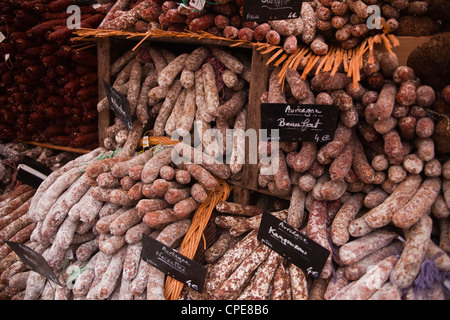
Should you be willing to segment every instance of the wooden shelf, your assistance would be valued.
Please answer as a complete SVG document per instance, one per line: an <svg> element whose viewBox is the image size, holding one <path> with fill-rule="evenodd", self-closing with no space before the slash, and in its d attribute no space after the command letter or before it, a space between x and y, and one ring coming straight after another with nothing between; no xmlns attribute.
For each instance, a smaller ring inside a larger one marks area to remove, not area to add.
<svg viewBox="0 0 450 320"><path fill-rule="evenodd" d="M52 149L69 152L84 154L90 153L93 150L85 149L75 148L64 146L60 146L47 143L36 142L32 141L27 141L15 140L18 142L43 147L50 149Z"/></svg>

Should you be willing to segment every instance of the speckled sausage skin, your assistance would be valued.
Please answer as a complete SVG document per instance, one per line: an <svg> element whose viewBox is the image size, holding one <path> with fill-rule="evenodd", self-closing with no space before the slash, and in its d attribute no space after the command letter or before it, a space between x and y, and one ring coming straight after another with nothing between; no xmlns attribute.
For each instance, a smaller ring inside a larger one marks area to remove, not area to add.
<svg viewBox="0 0 450 320"><path fill-rule="evenodd" d="M385 246L391 242L397 235L396 233L380 229L381 230L375 230L367 235L348 242L341 247L339 251L339 255L340 259L345 265L349 265L354 263L366 256Z"/></svg>
<svg viewBox="0 0 450 320"><path fill-rule="evenodd" d="M364 194L360 193L356 193L349 199L345 202L336 214L333 220L331 228L331 237L334 244L338 246L342 246L343 244L347 243L350 238L350 235L348 231L348 226L353 219L362 207L363 206Z"/></svg>
<svg viewBox="0 0 450 320"><path fill-rule="evenodd" d="M260 244L236 269L230 276L230 277L223 282L219 288L212 293L211 299L216 300L223 300L236 299L239 295L247 282L250 278L255 269L266 259L271 251L271 249L264 245Z"/></svg>
<svg viewBox="0 0 450 320"><path fill-rule="evenodd" d="M391 255L398 255L402 252L402 247L399 243L393 242L386 246L368 255L354 263L350 265L343 267L344 273L347 280L353 281L358 279L362 277L372 266Z"/></svg>
<svg viewBox="0 0 450 320"><path fill-rule="evenodd" d="M421 217L430 212L431 208L437 197L441 189L441 180L438 178L426 178L422 183L413 197L409 200L407 204L397 211L396 211L392 217L392 222L398 227L404 229L408 229L418 222Z"/></svg>
<svg viewBox="0 0 450 320"><path fill-rule="evenodd" d="M218 287L226 280L246 257L258 247L259 243L257 239L257 230L254 230L249 233L239 242L233 247L226 252L212 268L209 274L209 279L205 285L205 289L208 295L213 294Z"/></svg>
<svg viewBox="0 0 450 320"><path fill-rule="evenodd" d="M376 105L375 113L378 119L384 119L388 118L392 113L393 108L395 103L395 100L397 92L397 87L393 84L385 84L382 88L379 95L377 100Z"/></svg>
<svg viewBox="0 0 450 320"><path fill-rule="evenodd" d="M326 279L330 276L332 272L331 259L331 248L328 239L326 224L326 220L327 212L325 201L314 201L311 205L309 212L309 216L307 224L307 233L309 238L310 238L325 248L330 251L330 254L320 276L321 278Z"/></svg>
<svg viewBox="0 0 450 320"><path fill-rule="evenodd" d="M395 265L393 273L393 281L401 288L406 288L412 284L418 273L425 256L428 245L428 243L431 233L433 221L428 215L424 215L407 233L407 241L397 264Z"/></svg>
<svg viewBox="0 0 450 320"><path fill-rule="evenodd" d="M335 295L332 300L366 300L384 284L389 278L391 272L398 260L397 256L389 256L377 264L372 268L362 277L356 281L348 285Z"/></svg>
<svg viewBox="0 0 450 320"><path fill-rule="evenodd" d="M365 218L365 220L370 227L375 228L379 228L384 226L390 223L392 218L393 214L407 203L413 196L419 187L421 183L421 176L411 174L406 177L390 195L379 205L368 212Z"/></svg>

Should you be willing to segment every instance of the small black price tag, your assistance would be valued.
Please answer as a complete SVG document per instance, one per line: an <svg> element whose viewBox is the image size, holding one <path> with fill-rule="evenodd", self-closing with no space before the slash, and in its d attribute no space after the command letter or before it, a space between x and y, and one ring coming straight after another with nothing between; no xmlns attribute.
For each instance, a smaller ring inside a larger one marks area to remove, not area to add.
<svg viewBox="0 0 450 320"><path fill-rule="evenodd" d="M50 280L61 286L62 285L58 278L55 274L52 269L42 255L41 255L25 245L21 243L9 241L6 242L28 268L40 274Z"/></svg>
<svg viewBox="0 0 450 320"><path fill-rule="evenodd" d="M271 129L279 129L279 141L292 142L301 142L305 141L312 142L328 142L332 140L337 126L338 114L338 108L335 106L324 105L288 104L264 103L261 106L261 128L268 131L267 137L271 139L270 132Z"/></svg>
<svg viewBox="0 0 450 320"><path fill-rule="evenodd" d="M266 22L272 20L295 19L300 17L301 7L303 0L253 0L251 1L244 1L243 8L243 21L247 21Z"/></svg>
<svg viewBox="0 0 450 320"><path fill-rule="evenodd" d="M206 277L207 271L206 267L186 257L169 247L165 245L145 234L143 234L143 238L142 259L167 275L185 284L197 292L202 293Z"/></svg>
<svg viewBox="0 0 450 320"><path fill-rule="evenodd" d="M297 229L293 228L283 221L277 218L268 212L263 212L263 214L257 238L263 244L267 246L282 256L301 269L310 276L314 278L318 278L327 260L330 253L328 250L301 233Z"/></svg>
<svg viewBox="0 0 450 320"><path fill-rule="evenodd" d="M104 80L103 81L105 91L108 99L109 105L117 117L132 131L132 119L130 105L128 99L121 94L111 86Z"/></svg>

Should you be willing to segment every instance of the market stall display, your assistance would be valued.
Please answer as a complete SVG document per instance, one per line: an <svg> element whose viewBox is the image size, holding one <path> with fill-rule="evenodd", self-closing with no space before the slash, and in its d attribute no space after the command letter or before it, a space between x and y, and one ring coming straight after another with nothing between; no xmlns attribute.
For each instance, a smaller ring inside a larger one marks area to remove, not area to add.
<svg viewBox="0 0 450 320"><path fill-rule="evenodd" d="M90 149L53 168L53 172L36 188L24 186L6 188L0 203L0 233L1 299L26 300L448 300L450 185L448 146L450 104L449 83L446 75L448 35L446 31L448 5L440 1L353 1L302 1L297 15L275 20L251 21L245 1L216 1L195 9L184 1L106 0L81 9L97 22L73 32L60 23L59 17L73 1L38 1L19 3L10 0L1 14L35 11L43 19L20 27L13 35L47 27L38 48L64 35L59 45L82 58L71 61L73 78L67 83L65 73L55 76L69 116L74 117L81 90L96 87L88 101L93 118L81 118L79 126L55 123L55 130L63 130L69 146ZM55 277L26 266L5 241L16 241L27 246L45 259ZM155 250L168 265L171 258L194 265L197 278L188 280L154 262L151 257ZM392 49L401 50L403 37L425 37L403 64ZM90 145L76 142L85 135L76 131L83 126L92 126L83 132L93 137ZM261 136L261 131L280 128L279 140ZM17 105L15 98L6 97L4 114ZM19 93L19 88L7 90L12 81L4 84L5 93ZM0 152L14 158L19 153L0 148ZM47 78L55 66L42 64ZM312 265L303 262L313 249ZM19 105L33 105L32 96ZM97 57L92 51L96 41L99 49ZM52 142L48 136L31 139ZM2 139L30 139L8 135ZM47 59L61 58L59 52Z"/></svg>

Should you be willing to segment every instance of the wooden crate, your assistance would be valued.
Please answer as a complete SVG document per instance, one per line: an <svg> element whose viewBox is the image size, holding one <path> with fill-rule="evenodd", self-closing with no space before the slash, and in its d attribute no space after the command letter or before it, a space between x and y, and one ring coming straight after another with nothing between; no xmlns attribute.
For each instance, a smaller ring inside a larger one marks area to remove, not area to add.
<svg viewBox="0 0 450 320"><path fill-rule="evenodd" d="M249 50L252 55L252 60L251 69L259 72L252 72L249 90L249 94L247 124L247 129L253 129L259 132L260 126L260 110L261 102L260 97L266 89L269 75L269 66L266 64L271 55L264 55L254 47L243 45L238 47ZM98 65L98 95L99 101L106 97L103 82L111 83L111 64L114 60L113 53L113 46L112 42L116 40L127 41L132 41L139 44L140 38L112 37L102 37L97 39ZM241 182L232 182L234 190L234 201L244 204L248 203L250 198L251 193L256 191L266 193L258 187L258 171L257 164L248 164L248 156L249 146L246 144L246 152L247 158L243 170ZM206 45L213 45L225 47L232 47L235 43L228 41L223 41L211 39L171 38L159 37L154 39L147 39L144 41L179 45L186 44L195 46ZM102 147L106 134L106 130L112 123L112 114L109 108L99 113L98 120L99 143Z"/></svg>

